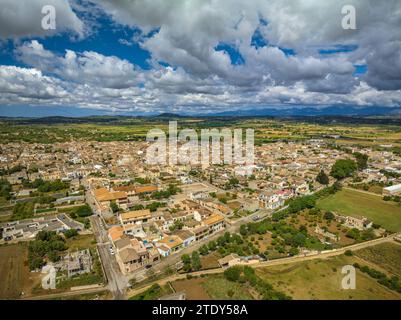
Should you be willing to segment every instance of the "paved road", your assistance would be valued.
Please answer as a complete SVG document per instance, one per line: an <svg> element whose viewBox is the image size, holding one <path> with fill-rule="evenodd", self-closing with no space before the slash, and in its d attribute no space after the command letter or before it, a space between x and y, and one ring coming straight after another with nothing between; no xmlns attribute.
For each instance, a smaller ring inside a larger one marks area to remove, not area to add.
<svg viewBox="0 0 401 320"><path fill-rule="evenodd" d="M95 216L90 217L92 227L97 243L98 250L105 275L107 279L108 284L108 288L113 295L114 299L119 300L124 299L125 295L124 294L128 281L122 274L115 258L110 252L109 248L110 246L105 229L102 225L100 217Z"/></svg>
<svg viewBox="0 0 401 320"><path fill-rule="evenodd" d="M381 243L394 241L394 234L387 237L383 238L376 239L342 248L326 251L320 253L316 253L308 255L291 257L281 259L266 261L250 265L254 268L260 268L264 267L282 265L317 259L325 259L343 254L348 250L359 250L368 247L377 245ZM212 274L222 273L226 270L222 268L215 268L217 269L212 269L200 271L184 274L178 274L167 277L163 279L152 282L138 288L136 288L127 292L127 296L133 296L138 294L150 288L153 284L158 283L161 285L181 279L187 278L188 274L195 276L199 276L203 275Z"/></svg>

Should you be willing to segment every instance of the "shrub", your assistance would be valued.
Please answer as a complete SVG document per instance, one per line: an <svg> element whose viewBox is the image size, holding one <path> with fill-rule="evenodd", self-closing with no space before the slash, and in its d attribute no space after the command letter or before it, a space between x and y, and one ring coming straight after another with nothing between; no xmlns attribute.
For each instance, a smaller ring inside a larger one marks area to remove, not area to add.
<svg viewBox="0 0 401 320"><path fill-rule="evenodd" d="M231 281L235 281L234 282L239 280L241 273L241 268L238 266L234 266L229 268L224 271L224 276L225 276L227 280Z"/></svg>
<svg viewBox="0 0 401 320"><path fill-rule="evenodd" d="M350 250L346 250L344 254L347 256L353 256L353 252Z"/></svg>

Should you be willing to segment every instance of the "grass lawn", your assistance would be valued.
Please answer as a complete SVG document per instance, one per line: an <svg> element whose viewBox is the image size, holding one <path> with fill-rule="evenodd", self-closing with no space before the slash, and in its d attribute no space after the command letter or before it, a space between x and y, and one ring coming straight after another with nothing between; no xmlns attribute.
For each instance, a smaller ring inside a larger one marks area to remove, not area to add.
<svg viewBox="0 0 401 320"><path fill-rule="evenodd" d="M401 245L396 243L383 243L376 246L365 248L361 250L355 251L355 255L367 261L375 264L381 267L392 274L401 277Z"/></svg>
<svg viewBox="0 0 401 320"><path fill-rule="evenodd" d="M377 281L357 270L356 273L356 290L344 290L341 286L341 282L344 276L341 272L343 266L348 265L352 265L357 259L353 257L347 257L343 255L324 260L317 260L301 262L296 264L269 267L257 269L257 274L263 279L271 283L275 289L282 291L292 296L293 299L300 300L368 300L372 300L401 299L401 294L396 293L377 283Z"/></svg>
<svg viewBox="0 0 401 320"><path fill-rule="evenodd" d="M390 231L401 231L401 207L396 203L383 201L380 197L352 190L344 189L334 195L318 200L317 205L319 208L323 210L336 212L344 215L357 216L365 216L377 224Z"/></svg>
<svg viewBox="0 0 401 320"><path fill-rule="evenodd" d="M240 284L235 282L231 282L225 279L223 275L218 275L212 276L206 278L205 282L202 284L205 290L212 300L251 300L252 298L249 292L244 286Z"/></svg>

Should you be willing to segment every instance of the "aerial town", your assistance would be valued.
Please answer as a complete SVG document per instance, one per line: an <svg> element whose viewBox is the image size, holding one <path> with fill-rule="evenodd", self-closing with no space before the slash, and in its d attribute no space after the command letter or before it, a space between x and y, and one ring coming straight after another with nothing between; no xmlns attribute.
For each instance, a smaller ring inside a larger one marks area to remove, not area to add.
<svg viewBox="0 0 401 320"><path fill-rule="evenodd" d="M255 146L255 160L251 176L235 169L235 165L146 165L145 154L150 142L91 142L85 141L48 144L18 142L1 144L0 170L2 174L2 194L4 198L1 228L1 243L8 244L37 240L49 234L64 238L93 235L96 250L85 248L65 254L60 250L61 258L52 259L53 250L38 261L29 255L29 263L33 270L41 271L46 276L53 267L62 278L64 269L68 277L92 272L94 261L99 260L113 297L121 298L135 284L148 280L168 268L171 272L198 270L202 268L198 255L192 255L192 267L184 259L196 250L209 252L207 245L227 234L245 234L246 226L259 223L265 219L276 221L296 200L308 198L340 184L332 172L336 164L357 158L361 168L355 173L341 177L341 188L369 193L370 187L382 186L376 197L399 202L401 193L401 157L385 149L363 148L333 148L328 139L310 139L299 142L278 142ZM307 237L317 240L320 245L294 245L289 249L279 246L269 251L267 245L255 246L248 252L221 249L216 261L220 268L264 262L283 257L313 254L366 240L389 236L392 231L358 212L348 215L333 211L330 218L338 222L336 231L318 223L306 231ZM100 284L91 284L88 288L97 288Z"/></svg>
<svg viewBox="0 0 401 320"><path fill-rule="evenodd" d="M363 317L362 312L381 315L390 308L369 303L376 300L401 300L401 0L375 1L295 0L0 0L0 303L1 315L52 316L64 315L92 319L110 312L120 318L127 307L127 317L161 318L192 319L269 316L275 307L281 316L305 314L309 319L336 312L337 317ZM66 300L84 300L81 311ZM338 301L339 307L325 308L324 300ZM348 304L359 300L370 301L366 307ZM292 306L291 300L309 301ZM399 304L394 304L394 314L399 314Z"/></svg>

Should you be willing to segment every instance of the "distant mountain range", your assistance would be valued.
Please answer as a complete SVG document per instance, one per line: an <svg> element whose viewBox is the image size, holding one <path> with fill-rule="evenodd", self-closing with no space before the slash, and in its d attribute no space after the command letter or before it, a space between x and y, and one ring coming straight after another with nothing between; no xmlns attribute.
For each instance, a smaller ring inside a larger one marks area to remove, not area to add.
<svg viewBox="0 0 401 320"><path fill-rule="evenodd" d="M283 108L250 109L229 111L208 114L208 116L264 116L282 117L295 116L351 116L389 116L394 115L401 116L401 107L393 107L395 108L377 106L371 107L359 107L343 105L341 106L330 106L323 108L305 107Z"/></svg>
<svg viewBox="0 0 401 320"><path fill-rule="evenodd" d="M212 112L204 114L200 114L189 112L180 114L170 113L169 112L158 114L150 112L146 114L137 114L126 112L119 114L109 112L106 110L98 110L69 107L43 107L37 106L33 107L27 106L0 106L0 118L47 118L51 121L51 118L60 118L55 120L63 122L62 118L91 118L95 117L99 121L110 121L110 118L121 117L143 117L163 120L168 119L174 119L189 117L195 118L216 117L318 117L325 116L348 117L390 116L397 118L401 118L401 107L386 107L378 106L360 107L349 105L342 105L340 106L333 106L321 107L305 106L283 107L267 107L262 109L245 107L243 110L236 110L217 112Z"/></svg>

